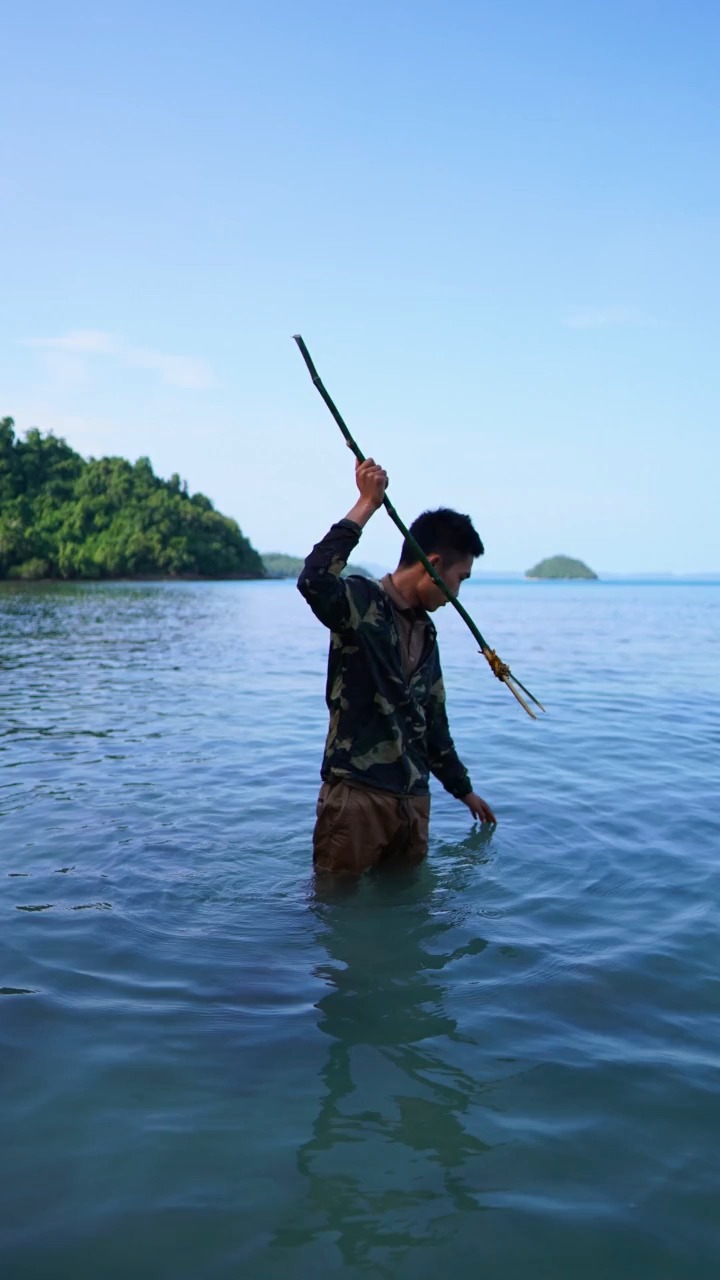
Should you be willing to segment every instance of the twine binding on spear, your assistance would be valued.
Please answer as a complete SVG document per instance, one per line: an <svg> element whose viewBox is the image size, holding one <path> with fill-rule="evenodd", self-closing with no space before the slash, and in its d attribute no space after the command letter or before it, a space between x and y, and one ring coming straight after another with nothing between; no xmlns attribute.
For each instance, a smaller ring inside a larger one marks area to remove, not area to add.
<svg viewBox="0 0 720 1280"><path fill-rule="evenodd" d="M466 609L452 593L401 519L386 493L383 499L383 504L393 522L412 547L429 575L464 620L495 676L506 685L531 718L538 719L518 690L522 691L543 713L546 709L512 673L510 669L487 643ZM318 374L305 343L300 335L293 335L306 364L313 383L333 416L348 446L360 463L365 462L365 456L359 448Z"/></svg>

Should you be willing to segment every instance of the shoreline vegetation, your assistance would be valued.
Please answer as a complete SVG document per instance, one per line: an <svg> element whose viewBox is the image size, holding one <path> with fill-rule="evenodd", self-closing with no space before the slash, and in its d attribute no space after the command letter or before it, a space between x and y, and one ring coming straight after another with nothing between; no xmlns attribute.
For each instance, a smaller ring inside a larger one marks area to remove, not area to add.
<svg viewBox="0 0 720 1280"><path fill-rule="evenodd" d="M149 458L140 458L133 464L120 457L83 458L60 437L31 428L22 439L15 434L13 418L0 418L0 580L23 581L210 579L261 579L267 577L264 562L234 520L216 511L211 500L201 493L189 494L187 484L176 473L167 481L155 476Z"/></svg>
<svg viewBox="0 0 720 1280"><path fill-rule="evenodd" d="M83 458L60 437L32 428L20 439L11 417L0 418L0 583L90 581L148 582L222 580L277 580L297 578L305 558L278 552L258 553L234 520L216 511L211 500L202 493L189 494L187 484L175 473L168 481L155 476L149 458L140 458L133 464L120 457ZM543 560L524 574L525 580L597 580L598 575L581 561L563 555ZM719 574L655 574L639 575L659 580L669 578L716 582ZM376 572L351 562L344 572L370 577ZM638 575L606 574L606 581Z"/></svg>
<svg viewBox="0 0 720 1280"><path fill-rule="evenodd" d="M149 458L140 458L133 464L121 457L83 458L60 437L32 428L22 438L16 434L13 418L0 418L0 582L37 583L112 581L124 582L297 579L305 559L280 553L259 554L232 519L216 511L211 500L201 493L191 494L177 473L165 481L154 474ZM362 566L349 564L344 572L371 576Z"/></svg>

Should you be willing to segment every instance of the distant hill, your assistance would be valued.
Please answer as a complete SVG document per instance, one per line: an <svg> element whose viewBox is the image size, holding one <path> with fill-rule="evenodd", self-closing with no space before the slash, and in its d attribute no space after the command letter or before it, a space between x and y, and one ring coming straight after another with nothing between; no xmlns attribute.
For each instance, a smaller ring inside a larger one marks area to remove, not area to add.
<svg viewBox="0 0 720 1280"><path fill-rule="evenodd" d="M304 558L289 555L277 552L261 553L266 576L270 578L298 578L304 563ZM342 575L353 574L365 577L373 576L364 567L349 563Z"/></svg>
<svg viewBox="0 0 720 1280"><path fill-rule="evenodd" d="M558 555L544 559L532 568L526 571L525 576L530 579L574 579L597 580L597 574L581 561L564 555Z"/></svg>
<svg viewBox="0 0 720 1280"><path fill-rule="evenodd" d="M304 560L300 558L277 552L261 553L261 557L265 571L266 576L270 578L290 578L298 576Z"/></svg>
<svg viewBox="0 0 720 1280"><path fill-rule="evenodd" d="M0 579L86 579L158 577L264 578L263 561L234 521L214 510L211 500L201 493L191 495L177 474L166 481L155 476L149 458L140 458L133 464L119 456L85 460L62 439L31 428L22 439L15 436L13 419L0 419Z"/></svg>

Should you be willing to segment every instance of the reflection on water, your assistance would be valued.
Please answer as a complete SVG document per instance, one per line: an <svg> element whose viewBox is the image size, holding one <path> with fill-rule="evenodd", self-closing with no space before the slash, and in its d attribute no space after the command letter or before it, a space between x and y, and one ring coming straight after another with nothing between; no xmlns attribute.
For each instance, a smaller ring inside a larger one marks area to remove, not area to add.
<svg viewBox="0 0 720 1280"><path fill-rule="evenodd" d="M447 948L456 923L439 899L464 893L471 877L478 874L489 836L478 833L453 850L456 860L450 884L443 884L430 866L406 873L378 873L354 892L335 894L324 884L313 905L318 941L327 956L315 971L327 989L316 1005L319 1029L328 1040L319 1109L308 1138L297 1151L297 1163L308 1188L301 1209L275 1235L276 1245L295 1247L324 1238L333 1241L347 1267L373 1263L379 1275L393 1275L393 1261L424 1241L451 1244L454 1213L478 1213L482 1208L482 1158L490 1145L480 1136L487 1088L453 1060L452 1047L460 1042L473 1046L446 1008L446 987L453 964L471 954L479 960L488 943L481 936L458 948Z"/></svg>

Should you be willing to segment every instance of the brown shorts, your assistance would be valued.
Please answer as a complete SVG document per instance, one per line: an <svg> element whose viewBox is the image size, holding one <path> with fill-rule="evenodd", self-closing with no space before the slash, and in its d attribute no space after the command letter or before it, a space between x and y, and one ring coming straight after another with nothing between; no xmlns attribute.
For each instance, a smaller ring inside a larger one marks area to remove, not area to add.
<svg viewBox="0 0 720 1280"><path fill-rule="evenodd" d="M411 865L419 863L427 855L430 805L430 796L404 796L338 782L322 783L317 804L317 818L313 838L315 870L359 874L389 860L397 864Z"/></svg>

